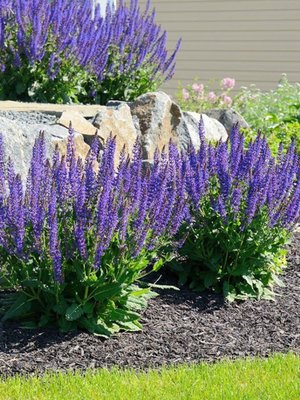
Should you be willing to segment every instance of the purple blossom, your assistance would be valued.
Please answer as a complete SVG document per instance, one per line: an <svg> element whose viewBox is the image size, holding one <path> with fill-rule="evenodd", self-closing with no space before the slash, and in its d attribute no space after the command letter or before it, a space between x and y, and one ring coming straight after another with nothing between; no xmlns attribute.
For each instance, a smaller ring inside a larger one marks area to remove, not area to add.
<svg viewBox="0 0 300 400"><path fill-rule="evenodd" d="M169 55L167 50L166 33L155 21L155 12L150 10L150 3L146 4L146 11L140 10L137 0L131 0L128 4L121 0L115 9L108 3L105 16L101 15L99 7L94 7L94 1L88 0L0 0L0 45L1 53L0 57L1 71L14 60L15 68L22 68L24 63L32 65L46 61L47 72L51 80L57 78L63 59L80 66L97 77L100 83L107 77L107 71L116 77L121 71L125 74L131 73L145 67L149 70L149 79L162 80L167 80L171 78L174 72L176 56L180 47L180 40L178 41L174 51ZM51 51L47 50L47 44L51 44ZM6 13L5 10L14 10Z"/></svg>

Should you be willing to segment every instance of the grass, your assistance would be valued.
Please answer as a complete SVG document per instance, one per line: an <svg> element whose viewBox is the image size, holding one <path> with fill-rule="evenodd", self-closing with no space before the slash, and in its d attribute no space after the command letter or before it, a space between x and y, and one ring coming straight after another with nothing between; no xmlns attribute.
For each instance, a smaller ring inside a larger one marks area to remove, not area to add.
<svg viewBox="0 0 300 400"><path fill-rule="evenodd" d="M250 359L234 361L224 361L214 364L202 364L195 366L181 366L177 368L165 368L161 370L152 370L148 372L135 372L131 370L122 370L114 369L110 371L104 369L87 373L83 376L78 373L47 374L42 377L31 377L26 379L22 377L16 377L0 381L0 400L7 400L66 400L136 400L181 400L185 399L190 400L252 400L256 399L263 400L298 400L300 396L300 357L292 353L285 355L275 355L267 359Z"/></svg>

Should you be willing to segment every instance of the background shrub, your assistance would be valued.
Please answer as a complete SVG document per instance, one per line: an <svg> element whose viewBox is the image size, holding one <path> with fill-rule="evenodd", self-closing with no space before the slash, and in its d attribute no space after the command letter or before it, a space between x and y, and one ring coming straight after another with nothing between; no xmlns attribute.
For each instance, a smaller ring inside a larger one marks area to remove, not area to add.
<svg viewBox="0 0 300 400"><path fill-rule="evenodd" d="M187 188L191 203L190 217L185 223L180 234L187 236L187 240L179 250L180 260L172 264L174 269L179 275L181 283L189 282L192 289L201 290L211 287L218 291L223 291L228 300L252 298L273 298L273 284L280 284L277 274L281 272L285 264L285 251L284 246L288 239L295 223L300 220L300 168L299 157L295 150L295 142L285 154L281 147L277 158L272 157L266 139L259 135L246 149L243 137L235 127L230 138L230 143L218 143L217 147L207 146L203 139L199 153L192 151L190 157L191 172L187 180Z"/></svg>
<svg viewBox="0 0 300 400"><path fill-rule="evenodd" d="M287 77L284 73L276 89L263 92L254 85L249 88L241 88L241 91L234 97L234 108L242 114L251 127L252 131L256 132L260 130L267 136L272 152L275 154L281 141L286 146L290 145L293 138L295 138L297 150L300 151L300 83L290 84ZM249 137L253 136L253 132L249 131Z"/></svg>
<svg viewBox="0 0 300 400"><path fill-rule="evenodd" d="M140 281L146 273L160 268L169 258L174 245L173 237L177 231L186 212L183 169L178 167L181 161L175 148L171 146L170 157L156 153L153 167L143 171L140 146L136 144L132 163L122 152L117 172L114 172L115 139L111 138L105 147L98 172L95 171L95 161L99 153L98 142L94 142L92 149L85 163L75 157L73 135L71 131L66 158L55 151L52 166L45 156L45 143L42 135L36 142L25 192L19 175L15 174L12 163L5 165L2 144L0 158L0 259L1 265L0 278L0 288L8 290L2 304L3 320L18 318L25 321L27 327L54 325L65 331L79 327L100 335L107 336L121 329L140 330L139 318L140 312L147 305L147 299L153 295L150 287Z"/></svg>
<svg viewBox="0 0 300 400"><path fill-rule="evenodd" d="M267 137L272 153L275 154L281 142L285 146L289 146L293 138L295 138L298 152L300 152L300 83L290 84L287 77L284 73L276 89L268 91L262 91L254 85L240 88L234 95L229 92L235 87L235 80L232 78L225 78L220 81L219 85L221 89L220 93L215 92L202 84L197 82L184 88L181 88L177 96L178 101L183 109L201 113L216 108L223 109L231 107L240 113L245 119L250 126L250 129L243 130L247 143L250 140L254 140L259 129Z"/></svg>
<svg viewBox="0 0 300 400"><path fill-rule="evenodd" d="M148 91L155 90L163 82L171 78L175 68L175 57L179 47L179 41L173 54L169 55L166 49L166 33L155 21L155 12L150 12L150 2L148 2L145 12L140 11L137 0L133 0L127 5L121 0L116 9L107 8L106 17L101 16L99 4L94 13L94 1L88 0L0 0L0 99L62 103L70 102L97 103L105 104L109 99L130 100Z"/></svg>
<svg viewBox="0 0 300 400"><path fill-rule="evenodd" d="M178 103L184 110L188 111L192 111L201 113L214 108L227 108L231 106L233 102L230 92L234 89L235 85L235 79L227 77L222 79L219 83L219 90L212 90L210 87L196 81L192 84L180 89L177 95L177 99ZM210 83L213 84L214 80Z"/></svg>

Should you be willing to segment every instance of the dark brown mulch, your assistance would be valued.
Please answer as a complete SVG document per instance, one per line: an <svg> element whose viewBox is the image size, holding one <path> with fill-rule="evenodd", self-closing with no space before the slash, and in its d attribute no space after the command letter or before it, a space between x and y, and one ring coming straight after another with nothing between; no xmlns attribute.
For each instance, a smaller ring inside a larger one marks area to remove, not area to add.
<svg viewBox="0 0 300 400"><path fill-rule="evenodd" d="M0 375L4 375L41 373L47 370L81 369L113 366L141 368L156 367L167 364L188 363L203 361L214 361L224 357L233 358L251 355L267 356L271 353L293 351L300 353L300 317L299 313L300 287L300 231L290 246L289 265L284 277L285 287L277 290L280 295L275 302L263 301L249 301L242 303L228 304L224 302L221 296L208 292L201 294L196 294L185 288L179 292L171 291L163 291L160 296L152 300L143 316L143 331L138 333L122 333L108 340L101 339L82 332L63 335L52 329L30 331L19 329L15 324L7 324L0 330Z"/></svg>

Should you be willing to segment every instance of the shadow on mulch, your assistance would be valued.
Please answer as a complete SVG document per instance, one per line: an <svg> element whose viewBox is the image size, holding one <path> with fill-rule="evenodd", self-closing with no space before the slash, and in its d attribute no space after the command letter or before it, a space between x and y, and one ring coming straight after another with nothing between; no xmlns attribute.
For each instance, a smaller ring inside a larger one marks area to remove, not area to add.
<svg viewBox="0 0 300 400"><path fill-rule="evenodd" d="M289 248L289 265L283 277L286 287L277 289L278 295L275 302L265 301L251 301L229 304L223 301L222 296L211 292L195 293L184 287L179 292L171 290L160 291L160 296L151 300L142 318L143 331L136 333L121 333L107 340L92 336L84 332L62 334L53 329L23 330L14 323L6 323L0 330L0 375L43 373L47 370L81 369L118 366L142 369L180 363L194 363L202 361L215 361L225 357L231 359L247 356L267 356L272 353L293 351L300 354L300 318L299 311L300 289L300 232L297 232ZM174 285L175 281L164 276L161 282Z"/></svg>

